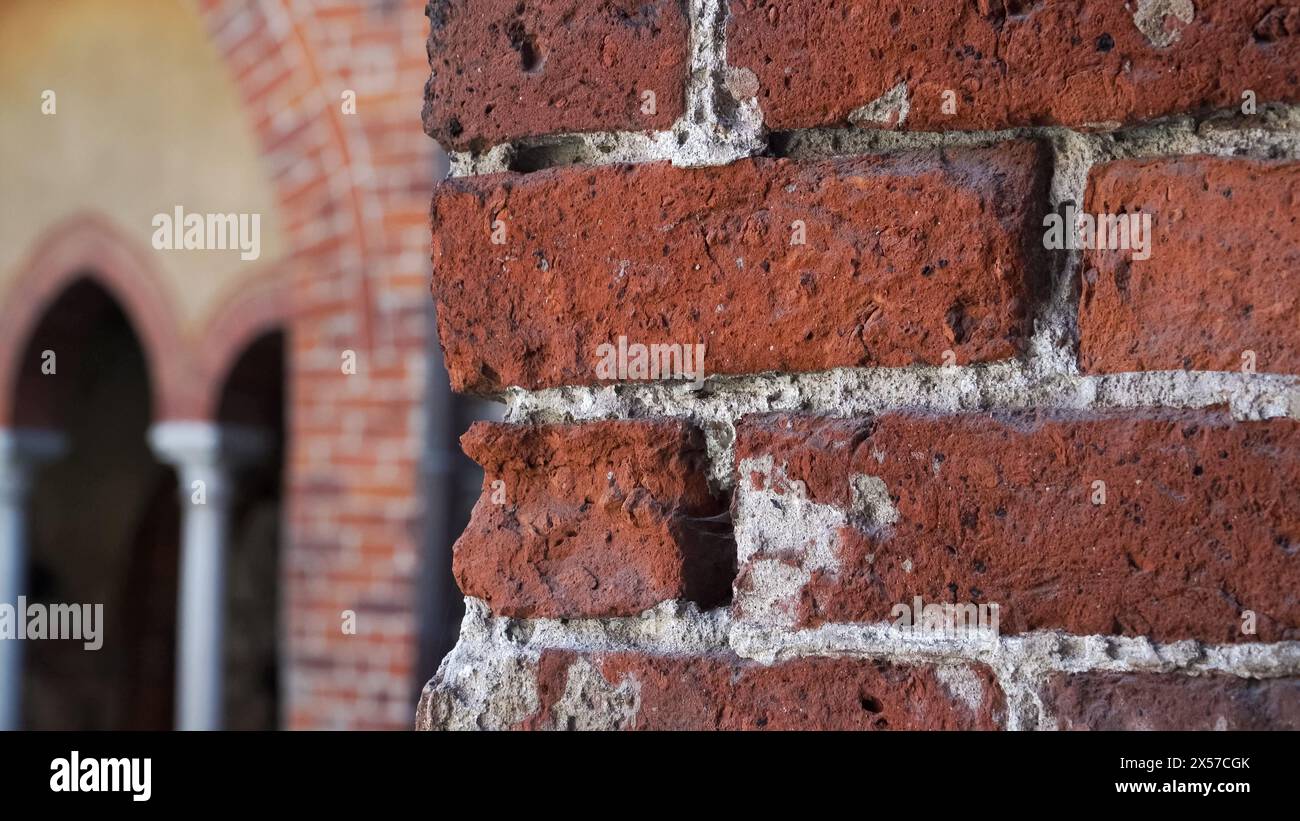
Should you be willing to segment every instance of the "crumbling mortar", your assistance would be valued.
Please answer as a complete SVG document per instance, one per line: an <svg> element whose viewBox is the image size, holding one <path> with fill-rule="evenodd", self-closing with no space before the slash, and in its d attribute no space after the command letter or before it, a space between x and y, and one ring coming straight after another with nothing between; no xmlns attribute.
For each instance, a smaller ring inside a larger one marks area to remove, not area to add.
<svg viewBox="0 0 1300 821"><path fill-rule="evenodd" d="M593 132L544 135L499 144L480 151L449 151L451 177L467 176L513 170L516 158L526 152L546 159L528 170L574 164L591 165L665 161L684 167L719 165L779 148L780 156L808 159L961 146L986 146L1013 139L1037 139L1054 142L1076 137L1101 161L1126 158L1204 154L1280 159L1300 158L1300 105L1261 103L1256 114L1243 116L1237 109L1222 109L1196 115L1177 115L1134 126L1100 123L1074 129L1057 126L1020 127L999 130L922 132L850 127L801 129L772 135L771 146L756 95L756 79L747 70L729 66L726 60L726 0L689 0L691 67L687 82L685 112L670 130L655 132Z"/></svg>
<svg viewBox="0 0 1300 821"><path fill-rule="evenodd" d="M844 416L908 408L941 412L1004 410L1074 410L1155 407L1195 408L1226 403L1238 419L1300 418L1300 379L1284 375L1172 371L1083 376L1077 370L1077 273L1082 255L1077 250L1054 253L1048 273L1051 294L1037 309L1024 354L1015 360L961 367L842 368L819 372L708 377L701 389L678 383L635 384L531 390L512 386L503 392L509 422L581 421L665 416L689 419L705 431L710 459L710 482L720 491L730 487L735 422L745 413L794 411ZM1095 164L1120 159L1204 154L1300 159L1300 106L1269 105L1248 119L1227 111L1200 118L1180 117L1138 127L1091 133L1050 126L987 132L926 133L849 129L794 131L781 140L783 155L800 158L944 147L989 145L1007 139L1040 138L1052 148L1053 165L1048 204L1053 209L1082 202L1088 173ZM719 0L694 0L692 106L713 113L712 84L725 60ZM610 135L582 135L588 141L614 140L602 161L617 162L664 159L664 155L639 153ZM730 151L740 142L721 142L710 156L723 163L747 153ZM757 138L761 129L749 123L727 133ZM667 148L684 165L699 157L682 155L675 142ZM714 113L710 131L723 131ZM577 138L547 137L554 142Z"/></svg>
<svg viewBox="0 0 1300 821"><path fill-rule="evenodd" d="M767 146L762 115L756 98L757 80L746 70L729 67L726 58L727 0L688 0L690 62L684 113L669 130L654 132L596 132L552 135L500 144L480 152L449 152L451 178L512 170L521 154L534 158L532 170L570 164L596 165L664 161L683 167L722 165L763 152Z"/></svg>
<svg viewBox="0 0 1300 821"><path fill-rule="evenodd" d="M958 665L976 663L989 665L1007 699L1007 730L1056 729L1056 719L1046 711L1040 697L1047 677L1055 673L1110 672L1232 676L1262 680L1300 675L1300 642L1209 644L1188 640L1158 645L1143 637L1077 636L1057 631L1044 631L972 641L905 632L888 623L827 625L805 630L773 629L732 618L726 609L701 611L690 603L666 602L636 617L603 619L520 619L492 616L486 604L469 597L459 642L426 688L420 704L418 722L421 727L492 728L514 725L539 708L533 677L542 653L549 650L583 654L638 653L693 656L730 653L767 665L808 657L862 658L902 664Z"/></svg>
<svg viewBox="0 0 1300 821"><path fill-rule="evenodd" d="M885 368L844 368L817 372L709 377L697 391L688 383L619 384L600 387L571 387L532 391L513 388L506 392L506 422L547 423L660 417L685 418L703 430L707 447L710 481L718 491L732 487L736 422L749 413L792 412L848 417L902 410L948 413L987 411L1078 411L1152 408L1200 408L1225 404L1235 419L1300 418L1300 377L1276 374L1191 371L1161 371L1082 376L1059 373L1020 359L976 366Z"/></svg>
<svg viewBox="0 0 1300 821"><path fill-rule="evenodd" d="M1040 631L982 641L908 634L888 623L856 625L838 624L797 631L776 630L735 621L729 634L729 645L739 655L769 664L809 656L873 658L903 663L945 663L974 662L989 665L1006 696L1008 708L1008 729L1055 729L1056 720L1040 701L1047 677L1055 673L1104 672L1182 674L1193 676L1220 674L1258 680L1300 675L1300 642L1254 643L1210 645L1188 640L1159 645L1144 637L1102 636L1076 636L1057 631Z"/></svg>

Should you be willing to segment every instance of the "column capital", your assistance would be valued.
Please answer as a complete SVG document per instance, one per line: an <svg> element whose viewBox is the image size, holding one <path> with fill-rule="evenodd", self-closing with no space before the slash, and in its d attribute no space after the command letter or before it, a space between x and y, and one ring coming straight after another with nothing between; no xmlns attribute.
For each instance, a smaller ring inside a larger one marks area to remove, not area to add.
<svg viewBox="0 0 1300 821"><path fill-rule="evenodd" d="M150 445L160 459L175 465L212 465L229 468L236 468L255 463L268 452L273 442L273 435L267 430L246 426L195 420L162 421L151 426L148 436Z"/></svg>
<svg viewBox="0 0 1300 821"><path fill-rule="evenodd" d="M45 464L61 457L67 450L67 440L64 434L56 430L29 428L0 428L0 501L10 502L22 499L29 489L31 479L36 469Z"/></svg>
<svg viewBox="0 0 1300 821"><path fill-rule="evenodd" d="M148 430L149 445L159 459L173 466L180 476L182 497L188 497L192 482L202 481L208 486L209 494L225 499L228 484L235 471L255 464L269 454L275 438L270 431L257 428L195 420L157 422Z"/></svg>

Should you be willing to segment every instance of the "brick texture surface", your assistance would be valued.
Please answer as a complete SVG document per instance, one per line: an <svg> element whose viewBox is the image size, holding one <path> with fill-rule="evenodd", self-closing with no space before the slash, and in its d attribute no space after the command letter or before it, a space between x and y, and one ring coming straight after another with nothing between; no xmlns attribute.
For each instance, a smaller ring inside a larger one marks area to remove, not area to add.
<svg viewBox="0 0 1300 821"><path fill-rule="evenodd" d="M1056 717L1061 729L1127 730L1300 730L1300 678L1253 680L1220 675L1194 677L1095 672L1079 674L1057 674L1049 678L1043 694L1048 712Z"/></svg>
<svg viewBox="0 0 1300 821"><path fill-rule="evenodd" d="M424 120L427 133L449 150L481 149L524 136L563 132L667 129L683 112L687 65L687 22L679 0L548 0L526 4L512 0L430 0L428 11L432 26L428 47L432 73L426 89Z"/></svg>
<svg viewBox="0 0 1300 821"><path fill-rule="evenodd" d="M767 416L745 418L737 434L738 460L769 453L790 479L803 482L810 500L852 512L851 476L864 475L882 479L898 516L891 525L847 525L838 534L835 566L815 571L790 605L800 623L892 621L891 608L920 596L926 602L998 603L1002 634L1057 628L1076 634L1117 634L1171 641L1190 638L1216 642L1300 639L1300 549L1300 423L1287 419L1238 424L1222 411L1135 413L1089 417L891 414L872 419L831 420L807 417ZM759 549L740 569L736 593L743 614L754 562L774 557ZM741 474L739 492L768 486L768 476ZM1257 613L1257 634L1242 633L1244 609ZM1096 481L1105 482L1104 504L1096 504Z"/></svg>
<svg viewBox="0 0 1300 821"><path fill-rule="evenodd" d="M1020 142L997 147L804 163L781 160L749 160L718 168L682 170L663 164L576 169L453 180L440 184L433 201L435 286L441 340L456 389L490 393L512 385L533 388L597 382L597 347L625 335L632 344L705 344L707 374L816 370L839 366L943 364L948 350L960 364L1009 358L1021 349L1029 329L1028 317L1043 280L1041 226L1046 187L1045 153L1034 143Z"/></svg>
<svg viewBox="0 0 1300 821"><path fill-rule="evenodd" d="M1019 125L1131 123L1181 112L1240 107L1245 89L1253 90L1258 101L1300 101L1300 9L1270 0L1210 0L1162 3L1060 0L919 0L850 4L829 0L731 0L732 20L728 30L728 62L755 73L759 84L758 99L768 127L777 130L845 124L856 109L868 105L902 82L907 86L908 109L903 128L934 131L1002 128ZM947 90L956 109L943 110Z"/></svg>
<svg viewBox="0 0 1300 821"><path fill-rule="evenodd" d="M513 616L592 617L636 614L665 600L686 599L707 607L726 602L734 567L734 549L726 520L726 502L711 495L705 479L703 441L699 432L678 421L637 421L536 427L478 422L462 439L466 452L485 468L484 489L469 526L454 548L454 569L463 591L487 601L495 612Z"/></svg>
<svg viewBox="0 0 1300 821"><path fill-rule="evenodd" d="M912 667L872 661L841 659L806 659L765 666L726 655L685 657L619 653L602 656L581 656L566 652L544 653L537 674L541 710L524 724L528 728L567 728L557 706L585 691L587 698L605 698L623 707L608 711L618 719L610 729L665 730L986 730L999 728L1005 719L1005 700L988 668L978 665L939 668L931 665Z"/></svg>
<svg viewBox="0 0 1300 821"><path fill-rule="evenodd" d="M762 0L511 3L434 2L425 128L454 149L521 141L513 149L462 158L433 194L432 290L449 377L455 390L510 399L513 424L477 428L464 443L488 473L474 521L456 549L457 576L473 601L460 646L425 693L421 726L617 729L1295 728L1300 624L1300 226L1297 109L1300 102L1300 9L1288 0ZM1150 217L1150 232L1116 250L1053 244L1049 214ZM635 347L704 348L701 384L647 384L645 379L699 379L698 360L674 373L637 371ZM967 628L932 636L929 605L956 605ZM682 117L683 88L693 92L677 141L635 135ZM554 140L548 134L621 128L596 140ZM640 113L637 92L653 86L659 114ZM997 678L972 661L1001 653ZM899 605L922 629L906 632ZM558 617L523 625L510 617Z"/></svg>
<svg viewBox="0 0 1300 821"><path fill-rule="evenodd" d="M1091 250L1085 253L1079 314L1081 367L1088 373L1175 369L1241 371L1245 352L1252 351L1257 372L1300 374L1300 163L1229 158L1192 157L1113 162L1092 169L1085 203L1088 214L1138 212L1151 215L1150 259L1134 259L1131 251Z"/></svg>

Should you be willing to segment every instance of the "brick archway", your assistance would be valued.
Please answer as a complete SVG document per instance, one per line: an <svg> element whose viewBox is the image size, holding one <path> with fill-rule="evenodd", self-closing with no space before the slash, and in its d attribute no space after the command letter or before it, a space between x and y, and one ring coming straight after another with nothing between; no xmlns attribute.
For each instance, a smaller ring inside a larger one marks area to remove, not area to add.
<svg viewBox="0 0 1300 821"><path fill-rule="evenodd" d="M373 302L367 273L381 266L372 250L391 248L370 156L370 140L358 118L343 115L337 96L347 85L317 57L318 45L330 39L317 15L338 18L334 24L352 25L347 18L365 13L358 7L344 7L336 15L284 0L200 0L197 10L237 89L260 146L263 163L283 213L290 245L284 265L270 283L256 282L215 311L191 347L182 336L171 305L145 249L136 249L104 216L82 213L55 226L43 235L0 314L0 372L9 400L0 404L0 426L12 422L15 365L44 308L80 274L91 274L116 296L139 329L156 386L155 419L209 418L224 375L252 335L274 324L288 325L291 292L296 314L310 324L315 317L327 322L345 300L357 327L338 348L370 351L374 346Z"/></svg>
<svg viewBox="0 0 1300 821"><path fill-rule="evenodd" d="M80 279L93 280L111 294L125 312L141 341L153 386L153 419L180 418L196 411L198 397L192 377L192 362L175 321L175 312L161 284L161 278L145 250L139 248L103 216L88 213L74 216L50 228L35 246L0 313L0 371L4 401L0 403L0 426L12 425L19 398L16 394L22 358L31 335L49 308L68 287Z"/></svg>
<svg viewBox="0 0 1300 821"><path fill-rule="evenodd" d="M420 419L428 326L428 188L435 169L435 150L420 126L418 103L428 72L422 16L423 0L316 4L281 0L199 0L197 6L215 49L227 66L258 144L276 199L288 248L276 284L259 296L252 290L219 309L202 332L198 356L205 390L204 419L216 412L223 379L247 341L279 319L286 333L288 417L285 486L285 558L281 581L285 620L285 724L290 727L408 727L413 708L416 628L409 568L417 564L422 488L417 462L423 435ZM341 634L338 621L343 610L355 612L363 628L354 636ZM343 91L355 91L357 114L342 112ZM341 353L359 363L352 373L340 369Z"/></svg>
<svg viewBox="0 0 1300 821"><path fill-rule="evenodd" d="M198 405L203 419L215 419L225 380L241 355L256 338L273 329L287 329L290 319L290 298L288 277L277 273L269 278L241 288L214 311L197 336L196 355L198 382L203 392Z"/></svg>
<svg viewBox="0 0 1300 821"><path fill-rule="evenodd" d="M202 0L198 10L223 61L227 65L261 148L264 163L284 216L295 271L318 284L326 280L360 307L357 346L372 347L372 302L368 277L373 249L384 245L379 237L384 210L370 184L375 179L368 142L356 117L343 115L339 96L346 86L318 57L316 44L328 41L317 18L327 12L287 0ZM297 308L308 315L314 310L332 310L335 305L306 303ZM361 13L359 9L343 8L340 17ZM295 288L299 294L313 291Z"/></svg>
<svg viewBox="0 0 1300 821"><path fill-rule="evenodd" d="M98 277L138 327L155 387L155 421L215 421L224 378L249 342L276 325L285 329L287 414L283 553L278 592L283 598L284 725L291 727L409 727L414 706L416 625L413 574L419 560L423 487L418 465L424 434L421 416L429 322L428 188L435 170L435 148L420 128L418 100L428 73L420 0L316 4L284 0L197 0L195 6L217 54L228 70L275 198L285 252L260 276L231 284L222 302L209 303L200 325L181 327L148 248L132 248L100 217L58 227L46 237L0 313L0 379L10 372L42 310L81 269ZM360 627L353 636L339 631L343 610L355 612ZM342 113L343 90L356 91L358 114ZM9 423L10 404L0 402L0 424ZM340 369L340 354L352 356L356 369Z"/></svg>

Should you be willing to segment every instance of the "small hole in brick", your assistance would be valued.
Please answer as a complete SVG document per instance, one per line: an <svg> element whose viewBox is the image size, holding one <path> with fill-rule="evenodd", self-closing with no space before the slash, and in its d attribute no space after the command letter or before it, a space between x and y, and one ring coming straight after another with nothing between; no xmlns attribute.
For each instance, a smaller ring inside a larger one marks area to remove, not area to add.
<svg viewBox="0 0 1300 821"><path fill-rule="evenodd" d="M948 310L945 316L945 322L948 328L950 341L956 344L962 344L966 342L970 331L971 319L967 316L965 305L959 302L952 305Z"/></svg>
<svg viewBox="0 0 1300 821"><path fill-rule="evenodd" d="M1113 49L1115 44L1112 36L1108 33L1103 33L1098 39L1096 45L1097 51L1105 53Z"/></svg>
<svg viewBox="0 0 1300 821"><path fill-rule="evenodd" d="M872 696L860 696L860 705L863 710L872 713L878 713L882 711L882 706L878 699Z"/></svg>
<svg viewBox="0 0 1300 821"><path fill-rule="evenodd" d="M534 71L540 67L541 60L534 43L530 40L521 44L519 50L521 61L521 68L526 72L530 72Z"/></svg>
<svg viewBox="0 0 1300 821"><path fill-rule="evenodd" d="M544 61L543 57L534 36L526 32L522 23L514 20L507 28L507 34L512 48L519 54L521 69L525 72L534 72L540 69Z"/></svg>
<svg viewBox="0 0 1300 821"><path fill-rule="evenodd" d="M529 173L554 167L578 164L585 161L587 150L580 138L550 140L544 144L517 146L507 164L508 170L519 173Z"/></svg>
<svg viewBox="0 0 1300 821"><path fill-rule="evenodd" d="M768 138L768 148L767 152L771 157L782 158L788 156L794 139L794 134L790 132L771 132Z"/></svg>

